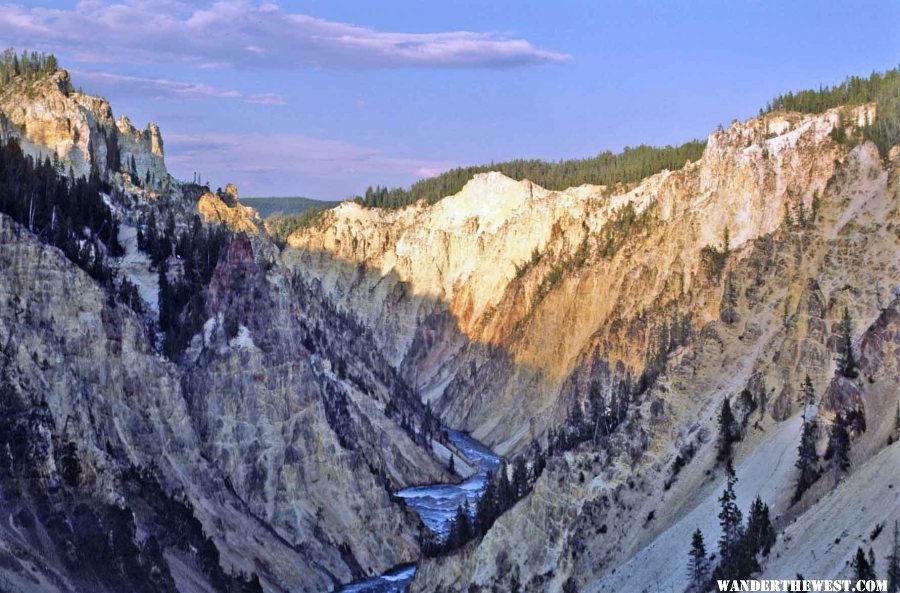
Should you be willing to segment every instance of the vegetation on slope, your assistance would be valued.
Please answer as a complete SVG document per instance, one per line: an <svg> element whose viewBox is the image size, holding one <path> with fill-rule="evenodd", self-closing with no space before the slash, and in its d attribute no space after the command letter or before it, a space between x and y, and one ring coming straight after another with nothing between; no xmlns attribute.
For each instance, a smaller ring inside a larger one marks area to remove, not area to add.
<svg viewBox="0 0 900 593"><path fill-rule="evenodd" d="M0 85L7 85L18 76L22 76L29 80L55 72L58 68L57 58L52 54L23 51L21 55L17 55L14 49L8 47L0 56Z"/></svg>
<svg viewBox="0 0 900 593"><path fill-rule="evenodd" d="M257 210L262 218L267 219L273 217L282 218L302 214L309 210L318 210L332 208L338 205L339 201L325 201L302 197L255 197L251 198L242 198L241 202L246 206L252 207Z"/></svg>
<svg viewBox="0 0 900 593"><path fill-rule="evenodd" d="M886 156L890 147L900 143L900 68L896 68L882 73L873 72L868 78L852 76L837 85L805 90L795 93L791 92L776 97L766 105L765 109L760 109L760 115L780 110L794 111L808 113L820 113L832 108L845 105L858 105L871 102L877 103L877 114L875 120L864 127L858 140L870 140L877 145L882 155ZM837 140L846 140L838 136Z"/></svg>
<svg viewBox="0 0 900 593"><path fill-rule="evenodd" d="M258 575L226 571L222 566L220 551L195 514L193 505L176 491L169 495L162 487L153 469L128 465L128 456L116 438L106 440L110 475L115 477L117 504L111 504L96 493L90 454L86 454L84 443L69 440L58 427L46 401L32 401L39 393L27 395L14 388L9 376L4 375L0 381L0 439L8 462L0 464L0 505L16 519L16 532L27 542L38 542L47 559L58 558L67 572L66 578L77 591L129 591L135 593L177 593L179 589L172 573L183 567L206 580L202 589L219 593L262 593ZM18 564L12 556L6 556L3 570L7 571ZM35 477L48 475L46 480Z"/></svg>
<svg viewBox="0 0 900 593"><path fill-rule="evenodd" d="M297 230L311 225L325 210L333 208L341 203L337 201L325 201L302 197L258 197L241 199L243 205L255 208L265 220L265 227L271 238L281 247L285 245L288 237Z"/></svg>
<svg viewBox="0 0 900 593"><path fill-rule="evenodd" d="M192 337L197 334L205 321L204 308L206 295L205 291L219 262L231 243L233 235L225 225L204 225L199 215L194 214L189 228L179 232L173 210L169 211L164 223L159 223L153 210L141 223L137 238L138 247L149 255L153 267L159 274L159 330L164 336L163 352L173 358L184 349ZM231 336L236 334L236 326Z"/></svg>
<svg viewBox="0 0 900 593"><path fill-rule="evenodd" d="M515 180L528 179L547 189L560 190L585 184L604 185L635 182L666 169L679 169L687 162L699 159L705 147L705 141L694 140L678 146L655 147L644 145L626 149L617 154L607 151L591 158L552 162L522 159L485 165L456 168L434 177L418 181L408 188L369 187L363 196L355 196L354 200L365 206L393 209L403 207L424 198L430 205L459 191L476 174L495 170ZM867 78L853 76L838 85L787 93L776 97L760 110L760 115L780 110L818 113L837 106L877 102L879 115L862 131L862 138L873 141L885 155L890 147L900 143L900 68L881 73L874 73Z"/></svg>
<svg viewBox="0 0 900 593"><path fill-rule="evenodd" d="M101 180L95 168L90 176L77 178L70 172L68 178L60 173L61 165L46 158L36 160L29 155L25 155L17 141L11 140L0 144L0 212L6 214L44 242L56 246L73 262L110 290L115 290L117 284L123 301L136 307L139 302L134 289L126 279L116 282L115 275L109 264L108 257L123 255L123 249L118 240L118 223L100 193L110 189Z"/></svg>
<svg viewBox="0 0 900 593"><path fill-rule="evenodd" d="M357 196L353 199L366 207L398 208L414 203L423 198L430 204L434 204L444 197L457 193L475 174L496 171L516 180L528 179L545 188L552 190L560 190L585 184L604 185L635 182L666 169L679 169L687 162L699 159L705 147L705 141L694 140L678 146L655 147L644 145L632 148L628 147L618 154L607 151L591 158L551 162L540 160L516 160L486 165L456 168L437 176L416 182L409 189L380 187L369 187L363 196Z"/></svg>
<svg viewBox="0 0 900 593"><path fill-rule="evenodd" d="M324 207L309 208L300 214L285 216L273 216L266 219L265 223L265 227L270 236L279 247L283 247L286 243L289 236L299 229L311 226L328 209Z"/></svg>

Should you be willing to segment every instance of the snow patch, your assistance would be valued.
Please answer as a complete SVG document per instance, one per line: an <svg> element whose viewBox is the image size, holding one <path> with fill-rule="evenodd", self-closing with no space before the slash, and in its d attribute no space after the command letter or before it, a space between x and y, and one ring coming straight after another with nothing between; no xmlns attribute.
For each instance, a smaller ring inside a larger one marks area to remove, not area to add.
<svg viewBox="0 0 900 593"><path fill-rule="evenodd" d="M239 326L237 335L229 341L229 347L241 349L255 349L256 345L253 341L250 330L245 326L241 324Z"/></svg>
<svg viewBox="0 0 900 593"><path fill-rule="evenodd" d="M202 331L203 341L203 345L206 347L210 346L214 340L217 329L223 324L223 316L221 312L218 312L215 316L208 319L203 325Z"/></svg>
<svg viewBox="0 0 900 593"><path fill-rule="evenodd" d="M118 239L125 251L125 255L118 259L118 270L136 287L141 298L148 306L149 310L154 313L154 317L158 318L159 312L159 285L158 274L150 269L151 263L148 255L138 249L137 240L137 227L123 223L119 225ZM108 196L103 199L108 200Z"/></svg>

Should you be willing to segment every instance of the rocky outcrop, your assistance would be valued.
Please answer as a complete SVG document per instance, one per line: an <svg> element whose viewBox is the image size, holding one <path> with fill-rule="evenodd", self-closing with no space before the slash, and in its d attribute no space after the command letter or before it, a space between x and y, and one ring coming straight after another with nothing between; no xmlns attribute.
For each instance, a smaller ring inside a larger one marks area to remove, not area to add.
<svg viewBox="0 0 900 593"><path fill-rule="evenodd" d="M38 156L58 159L64 172L70 168L76 176L88 176L94 167L100 176L108 180L123 171L133 176L135 182L157 188L171 183L164 161L163 142L159 128L151 122L145 130L137 130L124 115L116 122L109 103L104 99L82 93L73 89L69 73L63 69L36 79L15 79L0 92L0 109L8 125L4 127L6 137L17 137L26 151Z"/></svg>
<svg viewBox="0 0 900 593"><path fill-rule="evenodd" d="M262 220L258 213L252 208L240 205L237 195L237 188L230 183L228 189L220 194L206 192L201 195L197 204L197 210L207 224L223 224L233 231L253 235L259 234L263 224Z"/></svg>
<svg viewBox="0 0 900 593"><path fill-rule="evenodd" d="M467 429L505 454L514 455L592 406L615 408L616 424L596 424L591 437L556 449L533 490L498 519L487 534L449 555L420 563L413 591L598 591L684 589L684 551L695 528L717 541L717 500L725 480L716 452L717 414L727 398L737 419L733 461L743 510L757 494L769 505L781 537L762 568L776 578L797 573L844 577L847 553L866 536L882 557L888 541L869 536L876 525L897 519L897 493L873 480L879 470L897 474L897 287L900 280L897 151L885 161L871 143L838 143L831 132L841 121L852 131L874 117L872 104L811 115L775 113L713 133L701 160L630 185L550 191L494 173L476 176L456 195L390 212L344 203L295 233L282 253L267 238L254 211L242 206L234 185L215 193L197 185L175 184L166 192L162 140L155 126L139 132L124 117L115 122L107 102L72 91L67 73L59 72L0 92L0 135L19 138L30 152L54 155L77 176L95 169L115 184L108 203L130 239L119 272L144 281L149 260L132 253L138 229L152 218L177 236L184 260L164 249L160 283L201 286L180 310L188 344L159 354L154 324L163 316L140 317L56 251L2 215L0 224L0 589L31 591L321 591L419 557L419 521L389 494L411 484L451 479L430 451L435 435L423 395L452 427ZM853 434L850 472L830 467L794 502L796 451L802 422L814 414L824 427L847 411L862 414L868 429ZM854 379L834 375L843 310L852 314L860 374ZM217 226L214 256L199 275L185 230ZM798 386L807 373L817 395L816 406L797 403ZM808 554L795 548L803 540L828 543ZM151 201L139 184L160 189ZM846 512L847 505L882 513Z"/></svg>
<svg viewBox="0 0 900 593"><path fill-rule="evenodd" d="M718 498L724 486L724 474L716 462L716 418L723 399L729 398L744 427L734 458L740 508L745 511L757 494L770 506L780 538L775 550L762 563L764 577L780 578L786 574L821 574L825 578L847 578L846 562L863 538L881 555L888 554L890 542L869 541L873 528L899 518L896 492L875 474L892 475L900 468L893 436L897 394L896 333L898 269L896 227L900 218L896 169L890 163L887 170L873 146L865 144L848 152L823 191L815 223L804 227L781 228L746 243L730 257L723 272L736 288L738 322L730 324L714 318L668 358L666 373L637 402L638 408L616 433L593 448L590 444L555 458L531 494L500 519L479 544L451 557L425 562L417 572L412 591L486 591L509 588L514 579L527 591L597 591L681 589L686 586L683 567L692 532L699 527L709 543L718 540ZM867 429L853 438L850 472L836 475L830 467L798 504L792 503L802 410L795 397L807 372L815 385L823 429L819 447L822 453L835 410L863 409ZM855 321L854 341L860 356L860 378L835 377L837 323L846 305ZM749 408L740 395L745 388L752 396Z"/></svg>
<svg viewBox="0 0 900 593"><path fill-rule="evenodd" d="M206 303L209 320L186 354L184 383L191 410L205 453L223 472L236 493L254 516L264 520L301 549L309 560L326 567L340 583L378 573L417 556L416 519L391 502L389 491L411 484L436 480L444 475L433 459L385 414L386 402L402 393L404 386L395 380L391 368L372 355L364 365L360 350L369 348L364 335L351 337L352 329L343 327L341 318L316 309L315 296L275 266L266 273L257 262L251 241L239 235L213 274Z"/></svg>
<svg viewBox="0 0 900 593"><path fill-rule="evenodd" d="M854 473L845 479L862 487L876 458L893 463L897 457L886 452L896 394L888 395L881 385L896 384L890 352L889 313L883 313L898 285L898 189L895 160L884 161L872 143L850 146L833 141L831 131L840 121L862 125L875 109L871 106L835 109L819 115L773 114L713 133L701 160L626 188L584 187L555 192L493 174L476 177L459 193L430 206L422 203L392 212L344 204L290 238L289 263L303 275L318 278L330 298L372 330L397 367L433 400L448 424L465 428L503 452L515 452L564 420L572 406L585 405L592 388L607 396L624 385L630 394L628 419L612 434L556 458L530 495L497 521L485 537L456 554L422 563L414 581L413 591L507 591L518 582L527 591L596 591L683 588L683 553L698 526L709 542L717 540L717 499L725 481L715 463L716 414L728 397L744 427L735 460L742 510L758 492L783 524L799 516L823 516L815 503L834 483L823 478L796 507L791 505L801 409L796 400L800 383L808 373L821 400L822 425L830 423L835 409L864 408L869 430L854 442ZM838 321L845 306L856 321L854 338L878 355L879 381L834 379ZM831 559L830 575L840 575L846 545L788 567L793 575ZM849 523L840 518L829 541L839 539ZM869 506L883 494L867 493Z"/></svg>
<svg viewBox="0 0 900 593"><path fill-rule="evenodd" d="M163 142L160 130L156 123L150 122L144 130L137 130L126 116L121 116L116 122L116 127L118 131L118 149L121 162L142 182L148 182L153 186L168 180L168 174L164 162L164 151Z"/></svg>
<svg viewBox="0 0 900 593"><path fill-rule="evenodd" d="M0 529L0 556L21 562L22 570L3 568L0 583L16 591L71 591L164 590L173 580L180 590L223 590L220 585L242 570L280 582L331 582L321 568L309 564L298 551L239 508L240 501L228 494L221 477L199 454L199 445L181 389L179 369L156 354L140 318L123 306L114 304L99 286L55 249L44 245L5 216L0 216L0 344L0 404L3 408L3 520ZM256 546L266 546L272 554L260 557L245 553ZM133 468L152 469L151 478L138 480ZM135 533L158 536L153 547ZM111 566L124 567L120 576ZM103 542L115 537L107 550Z"/></svg>
<svg viewBox="0 0 900 593"><path fill-rule="evenodd" d="M345 203L290 238L292 264L302 273L321 279L330 297L372 329L393 362L429 396L449 424L472 430L474 435L504 452L516 449L566 414L572 390L570 377L598 351L620 379L642 374L663 324L675 317L690 317L693 332L720 315L721 297L726 284L721 267L713 269L727 228L731 252L780 227L787 211L810 211L815 197L824 193L845 150L831 139L830 132L841 119L841 109L818 115L774 114L711 134L703 158L677 171L660 173L628 188L582 187L559 192L547 191L527 181L518 182L494 173L477 176L459 193L430 206L423 203L391 212ZM848 109L843 121L864 118L875 106Z"/></svg>
<svg viewBox="0 0 900 593"><path fill-rule="evenodd" d="M327 591L342 582L377 573L417 557L417 518L390 499L388 490L445 477L426 449L384 414L388 400L412 396L390 368L374 355L364 333L340 326L340 318L317 307L315 293L308 292L301 306L294 298L303 289L276 267L264 273L248 240L239 236L215 272L207 301L211 319L179 365L161 358L138 315L111 300L104 290L54 248L45 246L19 225L2 216L0 299L2 403L12 424L0 428L4 444L24 438L42 450L41 457L20 458L19 449L11 449L13 474L5 475L0 555L34 563L35 570L0 572L16 591L116 590L144 582L138 572L116 576L65 552L93 530L115 529L122 534L123 563L134 562L181 590L222 590L222 579L242 579L256 573L266 591ZM132 536L134 532L155 534L154 549ZM133 514L134 527L118 518L121 512ZM59 527L59 519L76 525L71 532ZM87 524L77 518L89 509L92 517ZM44 419L39 427L27 419L39 414ZM171 517L183 515L186 523L178 526ZM27 437L17 436L28 425Z"/></svg>
<svg viewBox="0 0 900 593"><path fill-rule="evenodd" d="M241 205L236 186L215 193L195 184L170 183L164 165L162 139L155 124L138 132L124 116L115 122L108 102L74 91L65 71L30 80L16 79L0 96L4 139L17 138L31 154L50 155L76 176L99 172L113 188L104 200L119 224L125 255L108 263L142 290L156 291L158 272L137 248L137 233L164 224L166 233L185 241L179 254L189 254L191 240L210 237L202 227L217 227L216 240L231 241L223 258L207 252L201 255L218 265L197 285L203 294L188 294L202 327L186 326L187 351L167 350L171 361L159 355L157 295L143 299L153 310L140 317L64 258L8 219L2 219L4 267L0 290L6 309L0 309L0 341L12 348L3 385L13 420L4 433L5 439L45 437L55 450L36 462L47 475L46 488L31 492L27 507L42 507L58 493L59 470L76 446L78 473L91 478L65 488L67 503L0 534L0 547L21 558L40 555L35 536L55 514L76 524L82 506L96 515L90 528L118 530L138 551L120 560L148 569L109 583L75 569L78 564L64 549L83 543L65 530L49 529L51 542L64 551L42 563L40 573L56 584L27 585L38 590L120 590L126 582L152 590L238 590L241 579L253 591L248 575L256 574L265 590L327 591L344 582L381 572L417 558L419 520L391 498L390 490L447 477L430 452L430 437L420 430L425 408L392 366L381 358L369 335L323 303L315 285L294 277L278 260L278 250L262 233L258 213ZM185 286L185 276L197 270L177 255L165 254L167 286ZM0 489L0 494L29 486L25 464ZM46 428L21 429L36 412L47 416ZM153 535L157 547L142 552L144 533ZM135 513L134 526L117 517L123 510ZM184 297L169 291L167 305ZM202 551L195 559L183 556L193 548ZM184 516L184 523L168 522L171 515ZM144 583L158 572L161 583Z"/></svg>

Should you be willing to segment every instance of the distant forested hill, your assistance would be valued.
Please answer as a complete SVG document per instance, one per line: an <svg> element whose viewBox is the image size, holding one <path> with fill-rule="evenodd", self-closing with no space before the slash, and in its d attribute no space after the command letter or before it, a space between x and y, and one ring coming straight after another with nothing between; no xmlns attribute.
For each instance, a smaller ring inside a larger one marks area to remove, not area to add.
<svg viewBox="0 0 900 593"><path fill-rule="evenodd" d="M341 203L337 201L322 201L304 197L255 197L253 198L241 198L241 204L255 208L263 218L268 218L273 216L280 217L302 214L308 210L315 209L326 209L331 208Z"/></svg>
<svg viewBox="0 0 900 593"><path fill-rule="evenodd" d="M635 182L666 169L680 169L688 161L695 161L701 157L707 142L699 140L693 140L678 146L655 147L644 145L626 148L620 153L604 152L594 157L551 162L540 160L516 160L486 165L456 168L431 178L423 179L411 185L409 189L377 186L368 188L363 196L354 196L354 200L367 207L399 208L425 198L432 204L447 196L457 193L477 173L496 171L516 180L528 179L547 189L560 190L585 184L604 185Z"/></svg>
<svg viewBox="0 0 900 593"><path fill-rule="evenodd" d="M832 135L834 139L840 142L859 142L863 140L871 140L877 145L882 155L887 157L890 148L900 142L900 68L895 68L882 73L874 72L867 78L852 76L836 86L827 86L779 95L769 102L764 109L760 109L760 115L779 110L796 111L808 113L820 113L832 108L844 105L857 105L870 102L877 102L877 111L875 120L858 129L856 138L844 138L844 126L839 126Z"/></svg>

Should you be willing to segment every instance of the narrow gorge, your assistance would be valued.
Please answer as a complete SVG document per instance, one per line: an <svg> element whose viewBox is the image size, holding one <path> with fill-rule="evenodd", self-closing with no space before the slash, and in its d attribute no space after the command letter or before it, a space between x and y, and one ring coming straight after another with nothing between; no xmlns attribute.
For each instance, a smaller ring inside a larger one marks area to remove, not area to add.
<svg viewBox="0 0 900 593"><path fill-rule="evenodd" d="M76 89L55 58L34 54L0 87L0 593L48 593L545 593L711 590L714 578L850 578L858 573L858 548L881 575L897 553L900 489L900 82L897 69L844 83L859 93L844 101L840 87L781 97L757 115L678 147L632 149L584 161L499 163L471 173L460 168L426 182L450 191L426 195L376 192L295 217L265 218L242 202L239 187L178 180L168 171L162 131L153 123L140 131L105 100ZM583 171L606 183L568 183Z"/></svg>

